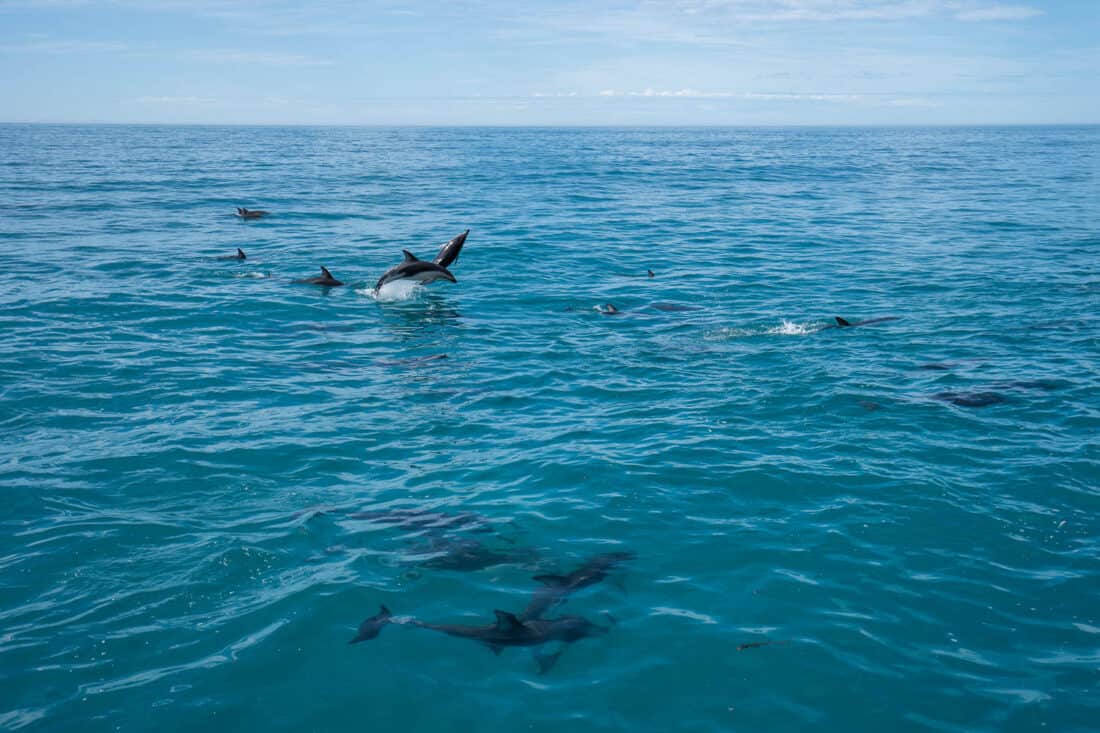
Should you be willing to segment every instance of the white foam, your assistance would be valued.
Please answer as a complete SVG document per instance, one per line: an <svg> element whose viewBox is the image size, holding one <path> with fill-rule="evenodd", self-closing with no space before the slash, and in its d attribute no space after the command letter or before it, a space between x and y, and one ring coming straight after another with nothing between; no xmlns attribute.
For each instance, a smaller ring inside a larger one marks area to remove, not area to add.
<svg viewBox="0 0 1100 733"><path fill-rule="evenodd" d="M233 277L251 279L263 279L270 278L271 274L267 272L245 272L241 273L236 273Z"/></svg>
<svg viewBox="0 0 1100 733"><path fill-rule="evenodd" d="M821 324L812 322L799 323L783 319L779 326L768 328L723 328L706 333L705 338L712 340L725 340L766 335L799 336L815 333L821 329Z"/></svg>
<svg viewBox="0 0 1100 733"><path fill-rule="evenodd" d="M820 326L812 323L797 323L783 319L780 326L768 330L766 333L776 335L806 335L819 330Z"/></svg>
<svg viewBox="0 0 1100 733"><path fill-rule="evenodd" d="M380 302L392 302L412 299L418 296L423 287L419 282L403 279L388 282L376 291L372 288L365 288L356 292L372 298Z"/></svg>

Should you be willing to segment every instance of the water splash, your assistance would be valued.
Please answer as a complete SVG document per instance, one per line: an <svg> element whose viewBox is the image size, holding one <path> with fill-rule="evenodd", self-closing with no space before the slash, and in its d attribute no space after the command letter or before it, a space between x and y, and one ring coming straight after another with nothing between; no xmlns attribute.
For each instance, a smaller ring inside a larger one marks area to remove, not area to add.
<svg viewBox="0 0 1100 733"><path fill-rule="evenodd" d="M783 319L779 325L771 327L739 328L734 327L718 329L708 332L704 337L709 340L729 340L749 337L770 335L791 336L801 336L816 333L822 329L821 323L809 322L801 323Z"/></svg>
<svg viewBox="0 0 1100 733"><path fill-rule="evenodd" d="M417 282L408 280L396 280L384 284L380 289L366 288L356 291L379 302L392 302L416 299L423 292L423 285Z"/></svg>

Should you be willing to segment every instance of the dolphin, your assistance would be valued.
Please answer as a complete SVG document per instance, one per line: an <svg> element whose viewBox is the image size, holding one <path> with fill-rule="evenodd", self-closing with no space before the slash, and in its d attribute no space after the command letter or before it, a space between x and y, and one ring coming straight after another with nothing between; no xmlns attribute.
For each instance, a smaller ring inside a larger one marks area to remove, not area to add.
<svg viewBox="0 0 1100 733"><path fill-rule="evenodd" d="M380 366L412 366L449 358L446 353L441 353L422 357L416 357L404 359L388 360L378 360L374 363Z"/></svg>
<svg viewBox="0 0 1100 733"><path fill-rule="evenodd" d="M469 233L469 228L466 231L450 240L442 245L434 261L434 263L442 267L447 268L456 261Z"/></svg>
<svg viewBox="0 0 1100 733"><path fill-rule="evenodd" d="M425 548L418 550L418 554L429 554L429 558L413 562L423 567L438 570L469 572L501 565L525 562L534 558L535 552L511 551L503 551L495 550L476 540L467 538L451 539L436 537L431 540Z"/></svg>
<svg viewBox="0 0 1100 733"><path fill-rule="evenodd" d="M655 302L650 304L650 307L663 312L684 312L701 310L701 307L678 303L662 302Z"/></svg>
<svg viewBox="0 0 1100 733"><path fill-rule="evenodd" d="M306 284L311 284L329 287L345 285L344 283L334 278L330 272L323 265L321 268L322 275L317 277L294 280L293 283Z"/></svg>
<svg viewBox="0 0 1100 733"><path fill-rule="evenodd" d="M995 386L1012 389L1036 389L1050 391L1059 389L1061 385L1056 381L1044 379L1036 380L1019 380L1001 383Z"/></svg>
<svg viewBox="0 0 1100 733"><path fill-rule="evenodd" d="M897 320L899 320L899 317L883 317L877 318L854 322L854 323L840 317L835 317L836 322L835 326L826 326L825 328L835 327L839 328L854 327L868 325Z"/></svg>
<svg viewBox="0 0 1100 733"><path fill-rule="evenodd" d="M495 609L496 623L483 626L474 626L443 624L432 624L413 619L410 625L443 633L454 637L470 639L485 644L497 654L506 646L536 646L553 641L571 643L598 633L606 633L610 629L595 624L579 616L565 616L553 619L534 619L522 621L512 613Z"/></svg>
<svg viewBox="0 0 1100 733"><path fill-rule="evenodd" d="M269 212L262 210L251 210L244 208L238 207L237 210L239 217L243 219L258 219L269 214Z"/></svg>
<svg viewBox="0 0 1100 733"><path fill-rule="evenodd" d="M237 248L237 253L233 255L220 256L216 259L221 260L243 260L247 259L246 255L241 248Z"/></svg>
<svg viewBox="0 0 1100 733"><path fill-rule="evenodd" d="M378 281L374 289L376 293L387 283L398 280L410 280L424 284L427 284L440 279L448 280L453 283L457 281L453 274L445 267L434 262L428 262L420 260L408 250L403 250L404 258L403 262L392 267L384 273ZM457 258L457 251L453 253Z"/></svg>
<svg viewBox="0 0 1100 733"><path fill-rule="evenodd" d="M608 577L608 572L624 562L634 559L637 555L632 552L615 552L595 556L586 561L577 569L566 575L545 574L532 578L544 585L536 590L529 604L519 617L526 621L540 618L549 609L565 600L570 594L603 581Z"/></svg>
<svg viewBox="0 0 1100 733"><path fill-rule="evenodd" d="M594 635L608 633L610 628L597 625L579 616L565 616L553 619L533 619L525 622L507 611L495 610L496 623L479 626L449 624L433 624L414 619L406 620L404 624L435 631L454 637L468 639L485 645L498 656L505 647L534 647L553 642L569 644ZM387 608L382 606L378 614L363 621L356 635L349 644L376 638L384 625L394 622ZM561 655L560 651L553 655L537 656L541 674L548 671Z"/></svg>
<svg viewBox="0 0 1100 733"><path fill-rule="evenodd" d="M968 407L982 407L1005 402L1006 398L1002 395L996 392L959 392L948 391L935 394L933 398L941 401L948 402L957 406Z"/></svg>

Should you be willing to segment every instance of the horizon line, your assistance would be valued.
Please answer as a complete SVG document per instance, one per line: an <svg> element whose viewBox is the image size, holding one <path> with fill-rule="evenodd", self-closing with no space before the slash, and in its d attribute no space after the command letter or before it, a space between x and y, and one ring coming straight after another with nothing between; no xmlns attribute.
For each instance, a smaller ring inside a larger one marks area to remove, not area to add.
<svg viewBox="0 0 1100 733"><path fill-rule="evenodd" d="M394 123L238 122L177 122L109 121L0 120L0 126L133 126L156 127L235 127L310 128L431 128L563 129L696 129L825 128L949 128L1008 127L1085 127L1100 126L1100 121L1078 122L947 122L905 123L660 123L646 125L603 123L565 124L497 123L418 123L412 122Z"/></svg>

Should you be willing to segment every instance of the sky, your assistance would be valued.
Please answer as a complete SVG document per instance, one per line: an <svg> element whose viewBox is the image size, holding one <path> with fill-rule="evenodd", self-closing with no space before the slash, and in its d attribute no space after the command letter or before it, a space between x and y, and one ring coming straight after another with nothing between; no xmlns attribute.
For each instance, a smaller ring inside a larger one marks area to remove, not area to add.
<svg viewBox="0 0 1100 733"><path fill-rule="evenodd" d="M0 121L261 124L414 125L830 125L1100 123L1100 0L544 0L467 0L390 2L386 0L0 0Z"/></svg>

